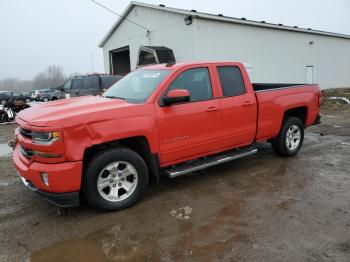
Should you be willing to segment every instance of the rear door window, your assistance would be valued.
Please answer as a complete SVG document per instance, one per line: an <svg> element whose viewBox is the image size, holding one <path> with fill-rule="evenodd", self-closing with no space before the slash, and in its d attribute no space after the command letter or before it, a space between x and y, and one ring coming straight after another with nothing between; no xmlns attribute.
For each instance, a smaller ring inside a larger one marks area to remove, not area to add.
<svg viewBox="0 0 350 262"><path fill-rule="evenodd" d="M105 90L109 88L111 86L121 78L120 76L101 76L101 79L102 89Z"/></svg>
<svg viewBox="0 0 350 262"><path fill-rule="evenodd" d="M82 80L81 78L77 78L72 80L71 89L74 90L80 90L82 86Z"/></svg>
<svg viewBox="0 0 350 262"><path fill-rule="evenodd" d="M82 80L82 85L81 89L87 90L88 89L92 89L92 82L93 78L91 77L83 77Z"/></svg>
<svg viewBox="0 0 350 262"><path fill-rule="evenodd" d="M95 95L99 94L101 90L100 91L99 76L92 76L91 79L92 83L92 87L94 94Z"/></svg>
<svg viewBox="0 0 350 262"><path fill-rule="evenodd" d="M239 68L235 66L221 66L217 67L217 71L218 69L219 76L224 97L231 96L235 96L240 95L246 93L246 91L242 75Z"/></svg>

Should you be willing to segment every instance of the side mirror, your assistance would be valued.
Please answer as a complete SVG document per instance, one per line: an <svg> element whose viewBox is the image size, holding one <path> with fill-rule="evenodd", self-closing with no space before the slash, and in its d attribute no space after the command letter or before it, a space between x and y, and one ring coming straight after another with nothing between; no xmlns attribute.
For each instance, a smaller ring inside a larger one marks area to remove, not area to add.
<svg viewBox="0 0 350 262"><path fill-rule="evenodd" d="M168 106L175 103L189 102L190 100L190 93L188 90L180 89L176 89L168 92L168 93L164 98L163 96L162 100L165 106Z"/></svg>

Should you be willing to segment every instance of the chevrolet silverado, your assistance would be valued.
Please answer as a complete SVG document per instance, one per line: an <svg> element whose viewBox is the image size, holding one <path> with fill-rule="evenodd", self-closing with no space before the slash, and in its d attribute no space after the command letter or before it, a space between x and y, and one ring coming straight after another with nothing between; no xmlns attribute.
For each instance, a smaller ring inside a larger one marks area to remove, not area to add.
<svg viewBox="0 0 350 262"><path fill-rule="evenodd" d="M17 128L15 132L13 162L25 185L58 206L63 207L77 206L83 196L96 210L117 210L128 207L137 202L146 190L151 176L155 177L157 182L162 174L172 178L256 153L255 143L268 141L279 156L294 156L302 146L305 128L320 121L320 106L321 94L318 85L292 84L252 84L243 65L236 62L196 62L187 63L152 65L135 70L116 83L101 96L88 96L50 102L20 112L16 118Z"/></svg>

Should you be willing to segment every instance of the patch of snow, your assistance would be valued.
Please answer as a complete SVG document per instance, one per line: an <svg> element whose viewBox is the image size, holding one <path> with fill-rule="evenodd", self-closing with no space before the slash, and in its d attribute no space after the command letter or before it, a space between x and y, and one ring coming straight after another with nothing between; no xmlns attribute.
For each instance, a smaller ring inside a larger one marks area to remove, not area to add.
<svg viewBox="0 0 350 262"><path fill-rule="evenodd" d="M188 206L184 206L186 207L182 207L176 210L172 210L169 212L171 216L177 218L175 219L184 220L189 220L192 213L192 208Z"/></svg>
<svg viewBox="0 0 350 262"><path fill-rule="evenodd" d="M328 99L333 100L341 100L347 103L348 104L350 104L350 100L348 98L344 97L331 97Z"/></svg>

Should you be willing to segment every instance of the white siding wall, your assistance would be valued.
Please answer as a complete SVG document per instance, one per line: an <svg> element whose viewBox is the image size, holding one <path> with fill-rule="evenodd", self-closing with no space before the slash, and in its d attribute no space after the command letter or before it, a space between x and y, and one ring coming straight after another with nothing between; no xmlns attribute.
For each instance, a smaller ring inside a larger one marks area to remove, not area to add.
<svg viewBox="0 0 350 262"><path fill-rule="evenodd" d="M341 87L350 86L350 39L345 39L326 36L258 27L213 21L201 19L197 19L196 24L196 59L213 60L233 60L240 61L252 65L251 78L253 82L280 82L301 83L305 83L306 65L314 65L314 82L319 83L322 88ZM310 41L314 42L310 45Z"/></svg>
<svg viewBox="0 0 350 262"><path fill-rule="evenodd" d="M118 48L128 45L130 46L130 57L132 69L136 68L137 56L140 45L162 45L173 49L177 62L196 60L228 60L239 61L252 65L251 77L253 82L280 82L305 83L306 65L314 65L314 82L319 83L321 88L350 87L350 39L344 39L326 36L265 28L201 19L197 18L192 25L186 26L183 19L185 15L143 7L137 6L129 13L128 18L152 30L150 39L146 37L146 31L125 20L103 46L104 53L105 69L109 73L109 51ZM313 45L308 44L313 40Z"/></svg>
<svg viewBox="0 0 350 262"><path fill-rule="evenodd" d="M173 49L177 61L186 61L194 59L194 47L193 43L194 39L194 28L192 27L185 26L184 21L184 15L167 12L163 12L155 9L136 6L129 14L127 18L146 27L151 29L150 39L147 38L145 30L127 21L122 23L108 40L103 47L105 71L109 73L109 51L118 48L129 45L130 47L130 54L131 68L135 70L139 48L142 45L165 46Z"/></svg>

